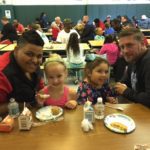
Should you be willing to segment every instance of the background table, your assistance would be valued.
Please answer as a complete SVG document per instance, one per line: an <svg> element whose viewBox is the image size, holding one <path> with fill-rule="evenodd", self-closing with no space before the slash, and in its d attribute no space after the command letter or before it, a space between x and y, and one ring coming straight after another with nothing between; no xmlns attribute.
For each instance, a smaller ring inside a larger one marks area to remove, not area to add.
<svg viewBox="0 0 150 150"><path fill-rule="evenodd" d="M104 43L104 41L102 40L90 40L88 41L90 45L92 48L95 47L102 47Z"/></svg>
<svg viewBox="0 0 150 150"><path fill-rule="evenodd" d="M0 44L0 50L8 45L6 44Z"/></svg>
<svg viewBox="0 0 150 150"><path fill-rule="evenodd" d="M133 118L136 124L136 130L129 134L119 134L109 131L104 125L103 120L96 120L94 126L94 130L87 133L83 132L81 128L81 122L83 118L83 110L82 106L78 106L76 110L65 110L64 115L64 120L57 122L50 122L47 124L39 127L35 127L28 131L19 131L17 123L17 119L16 122L15 127L13 131L9 133L0 133L0 149L3 150L112 150L110 149L117 150L133 150L134 144L141 144L150 143L150 109L147 108L139 104L120 104L124 109L124 114L128 115ZM106 107L106 115L117 112L119 111Z"/></svg>
<svg viewBox="0 0 150 150"><path fill-rule="evenodd" d="M49 45L46 44L43 49L45 51L66 51L66 44L55 44L57 43L51 44L52 43L48 44ZM88 44L86 43L80 43L81 48L84 50L90 50L90 48Z"/></svg>
<svg viewBox="0 0 150 150"><path fill-rule="evenodd" d="M16 46L16 43L8 45L1 49L1 52L9 51L13 51Z"/></svg>
<svg viewBox="0 0 150 150"><path fill-rule="evenodd" d="M140 29L143 33L146 38L150 38L150 29Z"/></svg>
<svg viewBox="0 0 150 150"><path fill-rule="evenodd" d="M45 51L66 51L66 44L47 44L49 45L45 45L43 49ZM0 45L1 52L2 51L6 52L4 51L10 51L14 50L14 49L16 45L16 43L14 44L7 45L3 44L2 46ZM90 48L88 44L84 43L80 43L81 48L84 50L90 50Z"/></svg>

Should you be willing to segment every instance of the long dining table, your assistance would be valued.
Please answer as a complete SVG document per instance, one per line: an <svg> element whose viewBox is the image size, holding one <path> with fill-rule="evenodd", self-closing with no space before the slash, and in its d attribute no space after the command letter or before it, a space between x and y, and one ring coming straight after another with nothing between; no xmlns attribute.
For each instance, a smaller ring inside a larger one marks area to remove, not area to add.
<svg viewBox="0 0 150 150"><path fill-rule="evenodd" d="M136 125L136 129L132 132L128 134L121 134L115 133L107 129L104 125L103 120L96 120L94 124L94 130L87 132L82 131L81 126L81 122L83 119L83 106L78 106L75 110L71 110L65 109L63 114L64 120L54 122L54 121L49 122L44 125L36 127L32 127L30 131L20 131L18 128L18 122L16 118L15 122L15 126L13 130L9 133L0 133L0 149L3 150L112 150L110 149L117 150L133 150L135 144L150 144L150 109L145 107L140 104L115 104L115 105L123 107L124 111L121 112L117 110L111 108L105 107L105 115L116 113L121 113L125 114L129 116L134 120ZM33 110L33 114L35 114L35 110ZM33 120L36 121L38 120Z"/></svg>

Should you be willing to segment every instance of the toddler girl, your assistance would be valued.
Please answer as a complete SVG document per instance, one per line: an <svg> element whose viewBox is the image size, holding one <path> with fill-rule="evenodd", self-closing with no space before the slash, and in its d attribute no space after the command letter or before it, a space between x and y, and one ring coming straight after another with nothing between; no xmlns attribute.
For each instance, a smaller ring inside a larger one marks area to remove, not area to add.
<svg viewBox="0 0 150 150"><path fill-rule="evenodd" d="M117 100L113 97L114 95L109 86L107 81L109 76L109 65L107 61L107 60L101 58L95 55L92 55L92 57L89 57L87 61L87 63L85 67L85 80L81 82L78 88L78 98L77 100L79 104L83 104L88 100L92 102L92 104L95 104L97 102L97 98L102 96L104 103L107 101L111 103L117 103Z"/></svg>
<svg viewBox="0 0 150 150"><path fill-rule="evenodd" d="M52 57L47 60L44 65L44 70L48 85L41 90L37 95L37 97L36 97L39 104L48 105L53 105L61 107L65 107L65 106L72 109L76 107L77 104L75 100L76 98L76 91L66 86L64 83L67 76L67 70L62 58L60 58Z"/></svg>

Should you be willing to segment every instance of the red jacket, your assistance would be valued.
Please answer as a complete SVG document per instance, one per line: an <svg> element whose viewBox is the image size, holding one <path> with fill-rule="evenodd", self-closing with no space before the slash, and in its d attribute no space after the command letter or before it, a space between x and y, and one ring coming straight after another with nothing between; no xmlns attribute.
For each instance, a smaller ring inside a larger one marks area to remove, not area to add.
<svg viewBox="0 0 150 150"><path fill-rule="evenodd" d="M52 37L54 41L57 39L58 34L60 30L57 28L52 28Z"/></svg>
<svg viewBox="0 0 150 150"><path fill-rule="evenodd" d="M36 91L44 87L43 80L42 82L40 70L36 70L38 71L32 74L32 81L27 78L24 73L18 65L15 59L13 52L7 52L0 56L0 103L7 101L12 97L16 99L16 101L21 102L27 102L31 104L35 104L36 102L35 97Z"/></svg>

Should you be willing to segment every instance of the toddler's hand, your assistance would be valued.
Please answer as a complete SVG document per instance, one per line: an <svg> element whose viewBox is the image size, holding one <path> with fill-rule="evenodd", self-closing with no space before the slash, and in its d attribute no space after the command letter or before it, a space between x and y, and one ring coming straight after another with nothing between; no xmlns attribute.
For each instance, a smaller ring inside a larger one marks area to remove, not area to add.
<svg viewBox="0 0 150 150"><path fill-rule="evenodd" d="M69 100L65 105L66 107L70 109L74 109L77 105L77 102L74 100Z"/></svg>
<svg viewBox="0 0 150 150"><path fill-rule="evenodd" d="M107 100L109 103L116 104L118 103L118 99L113 97L107 97Z"/></svg>
<svg viewBox="0 0 150 150"><path fill-rule="evenodd" d="M43 105L44 101L51 96L49 94L37 93L36 95L36 99L39 104Z"/></svg>

